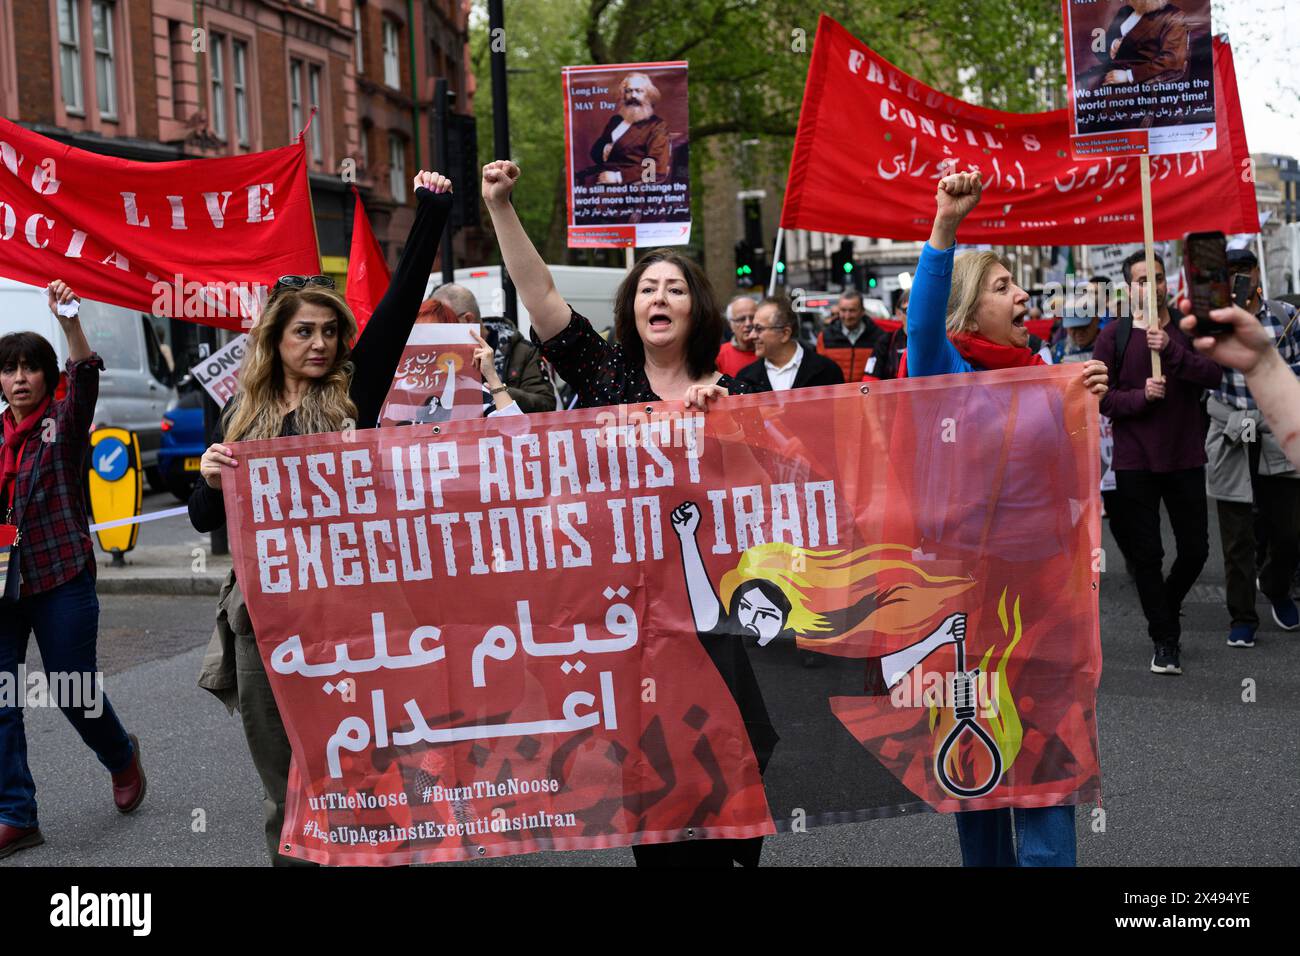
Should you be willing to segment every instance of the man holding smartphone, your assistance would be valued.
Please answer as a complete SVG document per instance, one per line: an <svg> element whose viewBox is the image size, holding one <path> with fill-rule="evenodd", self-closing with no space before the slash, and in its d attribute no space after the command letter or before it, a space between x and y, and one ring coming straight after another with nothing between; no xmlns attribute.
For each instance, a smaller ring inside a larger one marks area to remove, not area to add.
<svg viewBox="0 0 1300 956"><path fill-rule="evenodd" d="M1274 622L1285 631L1300 630L1300 612L1289 594L1291 580L1300 559L1300 475L1287 459L1280 442L1263 417L1242 372L1225 367L1220 385L1211 392L1207 405L1210 421L1206 442L1208 494L1216 501L1224 559L1227 606L1232 620L1227 642L1231 647L1254 647L1259 618L1255 608L1257 584L1269 601ZM1286 365L1300 378L1300 323L1295 322L1296 310L1287 303L1261 299L1258 259L1248 248L1227 252L1235 304L1256 316Z"/></svg>
<svg viewBox="0 0 1300 956"><path fill-rule="evenodd" d="M1208 558L1208 522L1205 483L1205 422L1199 401L1204 390L1220 385L1221 367L1195 351L1188 336L1170 320L1165 269L1160 257L1155 257L1158 315L1143 322L1147 282L1145 254L1140 251L1123 261L1124 276L1129 285L1128 312L1106 326L1097 337L1094 358L1107 363L1112 385L1101 401L1101 412L1112 419L1117 513L1111 516L1111 528L1125 553L1132 558L1134 576L1154 649L1150 670L1156 674L1180 675L1180 606ZM1163 500L1178 551L1167 579L1164 575L1159 510ZM1153 376L1151 351L1160 353L1164 375Z"/></svg>

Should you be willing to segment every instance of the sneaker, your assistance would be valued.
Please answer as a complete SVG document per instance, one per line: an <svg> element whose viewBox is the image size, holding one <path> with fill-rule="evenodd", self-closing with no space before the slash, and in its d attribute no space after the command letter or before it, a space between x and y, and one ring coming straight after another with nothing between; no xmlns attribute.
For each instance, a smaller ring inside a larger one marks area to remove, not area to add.
<svg viewBox="0 0 1300 956"><path fill-rule="evenodd" d="M1249 625L1237 625L1232 627L1229 635L1227 641L1228 646L1235 647L1249 648L1255 646L1255 637L1256 627Z"/></svg>
<svg viewBox="0 0 1300 956"><path fill-rule="evenodd" d="M1276 624L1285 631L1292 631L1300 629L1300 610L1294 602L1288 597L1277 601L1271 601L1272 616Z"/></svg>
<svg viewBox="0 0 1300 956"><path fill-rule="evenodd" d="M1174 675L1182 675L1179 659L1179 649L1177 645L1166 644L1156 646L1150 668L1152 673Z"/></svg>

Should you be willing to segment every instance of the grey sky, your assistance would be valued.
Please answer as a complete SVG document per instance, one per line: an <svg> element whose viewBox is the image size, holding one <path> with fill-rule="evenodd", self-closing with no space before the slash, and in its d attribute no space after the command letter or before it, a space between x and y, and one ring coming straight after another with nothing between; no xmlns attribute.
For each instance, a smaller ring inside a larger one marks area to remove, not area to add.
<svg viewBox="0 0 1300 956"><path fill-rule="evenodd" d="M1212 5L1213 27L1216 33L1227 33L1232 45L1247 139L1251 153L1279 153L1300 158L1300 66L1295 53L1300 44L1300 4L1293 0L1216 0Z"/></svg>

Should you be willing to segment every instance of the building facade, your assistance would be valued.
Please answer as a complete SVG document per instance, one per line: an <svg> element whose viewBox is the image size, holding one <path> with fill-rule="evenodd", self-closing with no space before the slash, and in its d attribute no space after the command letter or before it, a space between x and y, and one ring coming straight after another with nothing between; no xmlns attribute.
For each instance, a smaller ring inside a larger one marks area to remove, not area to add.
<svg viewBox="0 0 1300 956"><path fill-rule="evenodd" d="M283 147L303 135L323 268L342 282L346 275L354 204L352 185L360 191L373 228L392 266L414 215L410 181L419 168L440 168L434 148L433 89L442 77L454 97L450 112L472 125L474 84L467 49L470 0L0 0L0 114L41 134L92 152L148 162L233 155ZM467 227L458 234L455 247L462 256L481 253L482 231ZM477 181L456 184L466 195L477 196ZM165 334L191 335L194 326Z"/></svg>

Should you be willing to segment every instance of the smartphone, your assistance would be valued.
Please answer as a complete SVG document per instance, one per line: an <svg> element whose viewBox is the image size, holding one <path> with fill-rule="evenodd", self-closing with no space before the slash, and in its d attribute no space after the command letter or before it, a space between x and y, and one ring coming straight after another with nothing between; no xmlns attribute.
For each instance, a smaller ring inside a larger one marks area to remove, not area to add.
<svg viewBox="0 0 1300 956"><path fill-rule="evenodd" d="M1231 325L1210 320L1210 311L1232 305L1232 294L1227 256L1226 237L1221 231L1193 233L1186 236L1184 246L1184 268L1188 293L1196 320L1196 336L1227 334L1233 329Z"/></svg>
<svg viewBox="0 0 1300 956"><path fill-rule="evenodd" d="M1255 286L1249 273L1238 273L1233 278L1232 297L1234 304L1246 309L1255 291Z"/></svg>

